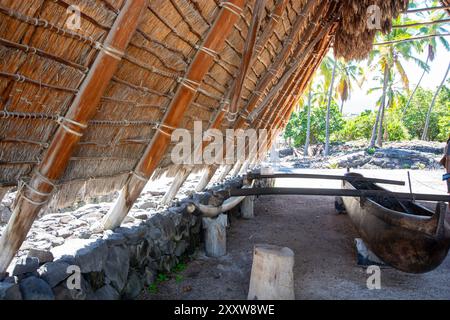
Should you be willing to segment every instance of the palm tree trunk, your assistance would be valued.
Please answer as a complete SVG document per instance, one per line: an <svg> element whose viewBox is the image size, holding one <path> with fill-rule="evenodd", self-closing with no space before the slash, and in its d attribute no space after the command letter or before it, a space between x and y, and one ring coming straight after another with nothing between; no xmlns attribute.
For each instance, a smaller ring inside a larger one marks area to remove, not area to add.
<svg viewBox="0 0 450 320"><path fill-rule="evenodd" d="M410 97L407 103L403 109L402 112L402 121L404 117L406 112L408 109L412 101L415 94L420 86L421 83L427 71L425 68L415 88L410 96ZM429 54L426 61L426 64L427 66L430 58Z"/></svg>
<svg viewBox="0 0 450 320"><path fill-rule="evenodd" d="M443 79L434 96L431 104L428 110L425 125L421 139L423 140L427 140L428 136L429 127L431 115L432 111L437 100L439 94L443 86L450 71L450 62L446 72L446 73Z"/></svg>
<svg viewBox="0 0 450 320"><path fill-rule="evenodd" d="M337 58L334 62L332 77L330 85L328 101L327 107L326 124L326 139L324 155L326 157L328 157L329 153L330 135L330 110L332 99L333 90L334 84L337 65Z"/></svg>
<svg viewBox="0 0 450 320"><path fill-rule="evenodd" d="M340 112L342 115L343 112L345 100L344 102L343 98L341 102Z"/></svg>
<svg viewBox="0 0 450 320"><path fill-rule="evenodd" d="M377 136L377 131L381 116L384 110L384 107L385 103L388 84L389 75L390 71L390 68L387 64L384 71L384 77L383 92L378 113L376 119L375 123L373 127L371 139L370 143L369 148L373 148L375 145L376 140ZM381 123L382 125L382 120Z"/></svg>
<svg viewBox="0 0 450 320"><path fill-rule="evenodd" d="M308 105L307 124L307 128L305 144L304 149L304 157L309 156L308 151L310 142L311 126L311 113L312 105L311 107L312 101L312 89L310 86L308 96Z"/></svg>

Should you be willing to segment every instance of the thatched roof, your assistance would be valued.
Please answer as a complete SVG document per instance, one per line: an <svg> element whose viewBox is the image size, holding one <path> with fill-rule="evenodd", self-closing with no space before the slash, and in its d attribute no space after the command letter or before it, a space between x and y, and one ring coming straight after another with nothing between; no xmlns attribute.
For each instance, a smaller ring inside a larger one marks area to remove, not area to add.
<svg viewBox="0 0 450 320"><path fill-rule="evenodd" d="M22 180L28 180L44 158L61 122L67 118L67 112L81 88L99 53L99 43L105 41L126 0L0 0L0 187L12 187ZM58 181L57 204L64 205L70 203L82 189L85 196L94 196L120 189L129 175L136 167L161 124L202 42L212 27L221 9L219 0L149 0L128 46L94 113L73 153ZM366 30L367 6L378 4L383 12L382 31L389 32L392 18L406 8L408 0L342 0L338 1L302 0L267 0L257 36L267 33L268 37L243 82L238 107L239 112L246 109L257 91L274 95L264 110L265 121L269 121L287 105L291 109L293 102L291 95L273 91L285 75L291 86L279 86L297 95L301 93L333 41L336 55L347 59L364 58L371 49L375 31ZM232 28L221 50L214 54L214 60L202 80L193 100L176 119L177 127L192 129L194 120L202 120L206 129L221 109L239 72L256 0L247 1L241 15ZM81 8L81 30L71 31L66 28L67 7L74 4ZM170 145L164 152L165 156L158 163L158 170L170 168ZM274 23L272 13L277 7L282 9L282 14ZM235 125L224 119L219 129L224 130ZM298 64L298 68L292 71L292 64ZM260 125L256 121L250 124L254 127ZM280 59L284 49L286 56Z"/></svg>

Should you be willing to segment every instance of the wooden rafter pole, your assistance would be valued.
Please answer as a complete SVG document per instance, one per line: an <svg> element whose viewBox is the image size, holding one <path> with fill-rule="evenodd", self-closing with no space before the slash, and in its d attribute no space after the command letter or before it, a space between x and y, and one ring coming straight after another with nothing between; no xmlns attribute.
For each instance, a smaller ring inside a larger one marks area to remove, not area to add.
<svg viewBox="0 0 450 320"><path fill-rule="evenodd" d="M311 24L304 32L308 37L305 41L301 42L296 50L299 53L292 60L284 74L275 86L271 89L262 102L247 118L253 122L256 117L262 112L269 109L268 107L278 94L282 93L282 98L277 100L283 102L290 99L284 99L285 94L291 92L295 92L297 83L301 79L300 75L302 70L298 70L308 56L317 44L329 31L334 22L336 17L333 10L330 10L331 19L330 17L327 23L321 24L321 28L317 35L313 35L315 24ZM320 9L317 16L313 17L313 21L319 21L324 19L323 13ZM304 48L305 44L310 42L308 46ZM240 163L241 167L245 163ZM249 148L247 145L246 147L247 151ZM248 120L247 125L250 123ZM336 7L332 6L332 9ZM288 89L285 88L287 85Z"/></svg>
<svg viewBox="0 0 450 320"><path fill-rule="evenodd" d="M330 43L330 34L328 37L324 39L314 54L309 58L313 61L307 61L306 64L312 66L306 70L306 75L301 74L297 79L301 82L295 84L295 88L299 88L296 95L291 95L291 99L277 99L279 106L284 100L284 107L280 107L285 111L281 112L280 116L270 119L267 123L273 123L271 131L270 129L266 147L261 150L256 161L259 162L263 161L265 155L272 145L273 140L286 125L289 120L294 108L295 103L304 90L322 61L325 52L329 49ZM290 92L293 88L284 89L284 95ZM276 114L275 110L272 114ZM279 107L271 109L276 109Z"/></svg>
<svg viewBox="0 0 450 320"><path fill-rule="evenodd" d="M388 41L387 42L375 43L372 45L376 46L380 46L394 44L398 43L407 42L425 39L436 37L445 37L450 36L450 33L436 33L438 34L433 34L429 35L414 37L403 39Z"/></svg>
<svg viewBox="0 0 450 320"><path fill-rule="evenodd" d="M293 105L298 99L299 94L304 90L305 83L307 83L312 75L311 70L315 70L318 66L317 51L323 53L329 46L329 41L323 41L324 35L329 33L334 21L333 16L328 23L322 26L324 28L312 39L314 39L307 48L296 60L294 65L285 74L276 86L271 91L268 95L269 96L273 95L271 99L266 99L257 110L264 111L255 113L263 113L263 119L264 119L264 114L270 109L277 110L281 104L280 110L284 109L286 105ZM276 123L270 131L267 148L270 148L274 136L273 131L278 130L278 126L284 127L285 123L281 125L276 122L282 120L275 117L275 120L270 118L269 123ZM307 58L311 53L312 49L316 47L319 41L322 41L319 47L311 57ZM274 102L272 101L278 102L277 108L272 108L267 107ZM306 75L301 71L306 68ZM264 153L268 150L259 150ZM260 120L260 125L265 120ZM287 98L286 95L290 93L291 93ZM272 113L276 113L274 110Z"/></svg>
<svg viewBox="0 0 450 320"><path fill-rule="evenodd" d="M414 13L430 11L443 10L449 10L450 8L450 6L439 6L435 7L429 7L425 8L411 9L405 12L406 13Z"/></svg>
<svg viewBox="0 0 450 320"><path fill-rule="evenodd" d="M274 9L271 13L271 17L264 29L264 30L254 46L254 50L249 50L249 52L253 51L249 64L249 66L252 66L260 55L268 40L273 32L273 28L278 24L285 9L288 0L278 0L275 5ZM178 172L174 180L169 189L163 197L162 202L164 204L170 203L176 195L194 168L194 165L184 165ZM218 111L209 129L218 129L222 125L225 114L225 104L230 102L228 98L222 107ZM231 93L232 96L232 91L236 86L237 81L242 77L238 75L230 86L229 92L224 96L228 97ZM210 143L207 141L203 141L202 148L199 148L194 151L195 155L200 154L201 156L202 150ZM250 30L254 30L251 23ZM209 181L210 177L205 178ZM250 38L247 42L252 41ZM243 69L240 69L241 74Z"/></svg>
<svg viewBox="0 0 450 320"><path fill-rule="evenodd" d="M217 18L208 33L205 40L198 50L189 68L177 89L177 90L161 123L160 128L154 135L151 141L134 171L129 177L120 193L119 197L111 209L102 222L104 229L113 229L120 225L139 196L153 173L159 164L169 146L173 130L178 127L187 108L193 100L204 77L213 63L217 52L222 49L228 36L231 32L234 25L241 15L245 4L245 0L231 0L220 3L222 7Z"/></svg>
<svg viewBox="0 0 450 320"><path fill-rule="evenodd" d="M255 108L260 100L263 93L272 83L288 58L291 55L295 39L303 26L307 21L308 16L315 3L315 0L308 0L295 20L288 37L286 38L281 51L277 56L274 61L258 83L254 92L251 96L249 101L244 109L244 113L249 113ZM210 181L219 167L218 165L211 165L206 168L200 182L196 187L196 191L200 191L204 189ZM240 114L232 129L238 129L245 128L246 122L246 115ZM226 149L219 151L219 156L223 156ZM324 1L320 6L319 10L327 5ZM231 170L230 166L224 168Z"/></svg>
<svg viewBox="0 0 450 320"><path fill-rule="evenodd" d="M88 121L96 114L97 106L117 68L131 39L137 28L141 15L146 4L145 0L127 1L117 17L102 47L65 116L59 120L60 126L56 132L54 137L41 162L36 168L29 182L18 192L16 205L10 220L0 239L0 273L4 273L24 240L33 223L40 211L49 201L55 188L55 183L60 179L68 165L69 161L87 126Z"/></svg>
<svg viewBox="0 0 450 320"><path fill-rule="evenodd" d="M228 114L228 120L234 122L236 118L238 110L238 106L240 99L244 82L248 72L249 68L251 65L252 59L255 55L255 50L257 37L260 27L261 23L266 0L256 0L255 5L253 9L253 14L251 23L248 32L247 37L244 48L243 57L242 57L238 75L237 75L232 92Z"/></svg>
<svg viewBox="0 0 450 320"><path fill-rule="evenodd" d="M430 25L446 23L450 22L450 19L443 19L439 20L429 21L424 22L420 22L408 24L400 25L393 25L392 28L394 29L403 28L407 28L419 26Z"/></svg>

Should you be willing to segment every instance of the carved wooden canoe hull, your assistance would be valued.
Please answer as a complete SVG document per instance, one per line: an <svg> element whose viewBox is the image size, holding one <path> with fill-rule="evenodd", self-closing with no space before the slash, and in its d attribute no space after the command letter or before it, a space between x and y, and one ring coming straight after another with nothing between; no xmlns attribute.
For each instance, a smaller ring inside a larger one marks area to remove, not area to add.
<svg viewBox="0 0 450 320"><path fill-rule="evenodd" d="M438 203L436 213L411 201L401 201L387 197L383 199L344 197L343 202L346 210L352 222L370 249L382 260L387 264L399 270L410 273L423 273L431 271L439 266L446 257L450 246L450 225L445 219L447 205L443 203ZM343 180L343 189L375 189L382 190L384 189L372 183L362 182L351 183Z"/></svg>

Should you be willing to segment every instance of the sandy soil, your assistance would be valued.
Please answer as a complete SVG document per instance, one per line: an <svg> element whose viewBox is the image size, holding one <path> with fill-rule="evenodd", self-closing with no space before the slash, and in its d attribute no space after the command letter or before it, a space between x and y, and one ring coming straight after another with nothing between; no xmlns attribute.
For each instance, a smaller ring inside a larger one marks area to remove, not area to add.
<svg viewBox="0 0 450 320"><path fill-rule="evenodd" d="M255 219L249 221L231 218L231 227L228 233L228 255L221 258L207 258L200 251L196 259L188 263L186 268L176 280L172 279L159 284L157 293L144 293L142 299L246 299L251 269L253 245L260 243L266 243L290 247L295 253L295 291L297 299L450 299L450 257L437 269L430 273L419 275L408 274L389 268L381 269L381 290L369 290L366 285L367 277L366 270L356 264L356 252L354 246L354 238L358 236L346 215L337 215L334 210L334 199L323 197L281 196L260 197L255 204ZM413 179L422 183L413 183L416 192L443 192L439 179L441 172L414 172ZM281 179L276 182L280 186L307 185L335 187L330 181L314 182L310 181L294 182L290 180ZM406 173L402 171L372 171L367 176L377 177L404 178ZM326 173L343 173L331 170Z"/></svg>

